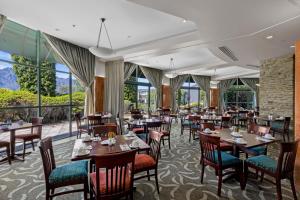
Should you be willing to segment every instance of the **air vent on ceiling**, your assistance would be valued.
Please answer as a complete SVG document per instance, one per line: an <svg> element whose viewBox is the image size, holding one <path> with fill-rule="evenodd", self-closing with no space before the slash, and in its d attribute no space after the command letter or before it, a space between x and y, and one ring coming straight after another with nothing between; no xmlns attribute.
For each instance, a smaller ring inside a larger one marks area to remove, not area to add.
<svg viewBox="0 0 300 200"><path fill-rule="evenodd" d="M258 68L259 70L260 66L255 65L247 64L248 67Z"/></svg>
<svg viewBox="0 0 300 200"><path fill-rule="evenodd" d="M238 61L238 59L234 54L228 47L224 46L218 48L227 56L232 60L234 61Z"/></svg>

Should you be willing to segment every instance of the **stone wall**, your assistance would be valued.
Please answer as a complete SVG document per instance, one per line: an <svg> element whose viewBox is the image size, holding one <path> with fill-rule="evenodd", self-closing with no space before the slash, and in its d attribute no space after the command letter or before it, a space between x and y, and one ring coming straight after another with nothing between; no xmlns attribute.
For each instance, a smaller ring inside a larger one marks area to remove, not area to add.
<svg viewBox="0 0 300 200"><path fill-rule="evenodd" d="M271 113L275 116L279 116L292 117L293 121L294 99L294 59L292 54L288 55L282 56L281 57L264 60L261 64L260 77L260 90L259 94L260 100L260 111L261 115L267 115Z"/></svg>

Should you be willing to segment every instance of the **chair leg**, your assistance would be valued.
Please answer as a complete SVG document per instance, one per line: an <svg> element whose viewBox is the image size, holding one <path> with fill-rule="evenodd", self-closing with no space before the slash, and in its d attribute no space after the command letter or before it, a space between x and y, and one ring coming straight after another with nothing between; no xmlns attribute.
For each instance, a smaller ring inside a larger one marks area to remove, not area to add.
<svg viewBox="0 0 300 200"><path fill-rule="evenodd" d="M294 199L295 200L297 200L297 195L295 187L294 179L293 175L291 175L290 180L291 188L293 193Z"/></svg>
<svg viewBox="0 0 300 200"><path fill-rule="evenodd" d="M24 139L23 144L23 160L25 159L25 155L26 147L26 143Z"/></svg>
<svg viewBox="0 0 300 200"><path fill-rule="evenodd" d="M202 163L201 176L201 184L203 184L204 173L205 167L205 165L203 161Z"/></svg>
<svg viewBox="0 0 300 200"><path fill-rule="evenodd" d="M11 165L11 161L10 148L11 147L7 146L6 151L8 161L9 165Z"/></svg>
<svg viewBox="0 0 300 200"><path fill-rule="evenodd" d="M276 179L276 183L277 195L277 200L282 200L281 184L281 179Z"/></svg>
<svg viewBox="0 0 300 200"><path fill-rule="evenodd" d="M86 180L86 182L84 184L84 200L85 200L89 199L87 197L87 195L89 191L87 190L89 190L88 185L88 180Z"/></svg>
<svg viewBox="0 0 300 200"><path fill-rule="evenodd" d="M264 178L264 172L261 172L261 180L259 181L263 182Z"/></svg>
<svg viewBox="0 0 300 200"><path fill-rule="evenodd" d="M147 172L148 181L150 181L150 174L148 169Z"/></svg>
<svg viewBox="0 0 300 200"><path fill-rule="evenodd" d="M288 130L287 133L286 132L288 143L290 140L290 138Z"/></svg>
<svg viewBox="0 0 300 200"><path fill-rule="evenodd" d="M169 149L171 149L170 140L170 136L169 134L168 139Z"/></svg>
<svg viewBox="0 0 300 200"><path fill-rule="evenodd" d="M31 143L33 151L35 151L34 143L32 139Z"/></svg>
<svg viewBox="0 0 300 200"><path fill-rule="evenodd" d="M46 188L46 200L50 200L51 199L50 196L50 190Z"/></svg>
<svg viewBox="0 0 300 200"><path fill-rule="evenodd" d="M158 194L159 194L159 190L158 177L157 169L155 169L155 176L156 186Z"/></svg>
<svg viewBox="0 0 300 200"><path fill-rule="evenodd" d="M222 172L220 169L218 172L218 196L220 197L221 196L221 192L222 182L223 181L222 178Z"/></svg>

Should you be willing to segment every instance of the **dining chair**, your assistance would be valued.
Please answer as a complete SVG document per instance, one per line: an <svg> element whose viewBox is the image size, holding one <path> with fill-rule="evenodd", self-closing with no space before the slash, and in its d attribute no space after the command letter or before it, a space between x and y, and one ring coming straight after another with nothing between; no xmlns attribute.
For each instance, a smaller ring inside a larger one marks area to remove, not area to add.
<svg viewBox="0 0 300 200"><path fill-rule="evenodd" d="M161 132L162 128L162 121L154 121L150 122L146 122L146 133L144 133L146 137L146 143L148 143L149 139L149 135L150 131L157 131Z"/></svg>
<svg viewBox="0 0 300 200"><path fill-rule="evenodd" d="M90 135L92 133L93 129L94 126L103 125L104 123L102 121L102 116L100 115L89 115L88 117L87 115L88 126L88 130Z"/></svg>
<svg viewBox="0 0 300 200"><path fill-rule="evenodd" d="M264 146L260 146L249 148L251 151L247 152L246 157L248 157L248 154L256 156L254 155L266 155L267 153L267 145L262 145ZM255 125L258 126L253 129L255 130L250 132L250 133L255 134L259 136L263 136L269 133L270 131L270 127L263 126L259 126Z"/></svg>
<svg viewBox="0 0 300 200"><path fill-rule="evenodd" d="M232 117L230 116L222 116L221 119L220 129L226 128L230 128L231 124Z"/></svg>
<svg viewBox="0 0 300 200"><path fill-rule="evenodd" d="M106 124L102 125L93 126L93 129L92 127L94 137L98 136L103 137L108 137L108 133L110 132L114 132L117 136L118 132L118 129L116 124Z"/></svg>
<svg viewBox="0 0 300 200"><path fill-rule="evenodd" d="M286 141L286 135L287 137L287 141L291 140L290 139L289 134L289 127L290 125L291 117L285 117L283 121L282 120L278 120L272 121L270 125L271 125L271 130L274 137L276 133L282 134L283 140Z"/></svg>
<svg viewBox="0 0 300 200"><path fill-rule="evenodd" d="M42 134L42 122L43 118L41 117L35 117L33 118L32 118L31 122L33 126L30 130L30 133L22 134L16 134L15 136L16 142L22 142L23 144L23 151L22 155L24 161L25 158L26 150L26 144L27 142L31 142L31 144L33 151L35 151L34 140L41 140Z"/></svg>
<svg viewBox="0 0 300 200"><path fill-rule="evenodd" d="M2 162L8 160L8 162L11 166L11 162L10 147L10 142L6 141L4 141L0 140L0 149L3 148L7 149L6 150L6 157L0 160L0 162Z"/></svg>
<svg viewBox="0 0 300 200"><path fill-rule="evenodd" d="M151 176L155 177L157 192L159 193L158 176L158 163L160 155L161 141L161 137L164 135L160 132L151 130L149 134L150 134L150 139L149 143L150 149L149 154L136 154L135 159L135 163L134 167L135 171L135 175L143 172L147 172L147 174L145 175L141 175L137 177L134 177L134 180L138 180L147 177L149 181ZM152 169L152 172L154 169L154 173L150 173Z"/></svg>
<svg viewBox="0 0 300 200"><path fill-rule="evenodd" d="M246 125L248 118L248 111L244 110L240 110L238 113L238 115L237 119L238 125L245 126L246 126Z"/></svg>
<svg viewBox="0 0 300 200"><path fill-rule="evenodd" d="M214 123L210 122L202 122L201 125L201 131L199 132L203 132L203 131L208 128L209 129L212 131L215 131L216 129ZM220 142L220 147L221 151L226 151L233 152L233 145L225 142Z"/></svg>
<svg viewBox="0 0 300 200"><path fill-rule="evenodd" d="M75 118L77 129L77 138L81 138L81 134L84 133L90 134L89 133L88 125L86 124L82 124L82 117L81 113L77 113L75 114Z"/></svg>
<svg viewBox="0 0 300 200"><path fill-rule="evenodd" d="M124 130L125 132L124 127L124 120L118 117L116 119L117 129L118 127L118 133L121 135L123 135Z"/></svg>
<svg viewBox="0 0 300 200"><path fill-rule="evenodd" d="M123 197L133 199L133 178L135 170L134 168L135 164L135 159L136 151L128 151L115 154L111 154L99 156L92 156L92 160L95 164L95 170L90 173L90 200L95 196L97 200L104 199L119 199Z"/></svg>
<svg viewBox="0 0 300 200"><path fill-rule="evenodd" d="M221 196L221 189L223 180L223 176L227 175L233 172L229 171L223 172L224 170L232 168L235 169L235 174L239 177L241 190L244 190L245 186L243 171L243 163L240 159L225 152L221 151L220 146L220 137L213 136L201 133L200 134L200 143L201 153L200 164L202 165L201 172L201 184L203 184L204 171L206 166L210 166L214 168L218 177L218 190L217 192L218 196Z"/></svg>
<svg viewBox="0 0 300 200"><path fill-rule="evenodd" d="M84 199L87 200L88 188L88 161L84 160L80 161L74 161L60 166L56 166L53 149L52 142L52 137L47 137L42 139L39 147L42 159L44 171L46 190L46 200L51 200L53 197L70 193L80 192L84 192ZM55 189L68 186L75 185L79 184L83 184L84 185L83 189L77 189L64 191L55 193Z"/></svg>
<svg viewBox="0 0 300 200"><path fill-rule="evenodd" d="M195 141L195 134L199 129L201 125L200 126L201 120L201 116L195 115L191 115L192 116L189 116L188 120L192 123L190 124L189 139L189 143L191 140L191 138L192 136Z"/></svg>
<svg viewBox="0 0 300 200"><path fill-rule="evenodd" d="M280 153L277 161L274 159L266 155L262 155L256 156L246 159L245 166L246 166L245 171L246 179L247 181L248 168L252 168L262 172L262 179L265 173L271 177L275 178L275 182L277 191L277 199L282 200L281 183L281 179L289 179L290 181L294 199L297 199L297 195L295 187L294 178L294 169L299 140L298 140L294 142L282 142L280 145Z"/></svg>
<svg viewBox="0 0 300 200"><path fill-rule="evenodd" d="M170 116L165 115L163 118L163 122L165 123L162 124L162 128L161 132L163 135L161 139L164 146L164 141L167 140L168 140L169 149L171 149L171 142L170 144L171 135L172 119Z"/></svg>

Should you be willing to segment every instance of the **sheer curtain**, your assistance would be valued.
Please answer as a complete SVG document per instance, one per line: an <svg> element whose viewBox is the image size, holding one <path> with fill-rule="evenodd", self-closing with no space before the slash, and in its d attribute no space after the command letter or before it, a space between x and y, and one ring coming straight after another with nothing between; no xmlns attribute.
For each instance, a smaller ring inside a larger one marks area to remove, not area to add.
<svg viewBox="0 0 300 200"><path fill-rule="evenodd" d="M5 16L0 14L0 33L1 33L4 27L5 21L6 21L6 17Z"/></svg>
<svg viewBox="0 0 300 200"><path fill-rule="evenodd" d="M140 66L140 68L147 79L151 84L152 86L156 88L157 97L156 102L156 107L160 107L161 106L162 94L162 89L161 91L162 85L162 76L163 78L162 70L146 67Z"/></svg>
<svg viewBox="0 0 300 200"><path fill-rule="evenodd" d="M206 95L206 101L204 105L207 106L209 106L210 100L210 83L211 77L207 76L196 75L192 75L193 80L194 80L201 89L205 91Z"/></svg>
<svg viewBox="0 0 300 200"><path fill-rule="evenodd" d="M117 116L118 113L121 119L122 117L123 119L124 93L124 62L123 60L120 60L116 61L110 61L105 63L105 97L104 99L105 111L110 112L113 116Z"/></svg>
<svg viewBox="0 0 300 200"><path fill-rule="evenodd" d="M256 85L259 84L259 79L257 78L240 78L241 81L246 85L253 91L255 92L255 107L258 106L259 106L259 87Z"/></svg>
<svg viewBox="0 0 300 200"><path fill-rule="evenodd" d="M175 112L177 108L176 95L177 92L185 81L186 81L189 76L190 75L180 75L178 76L170 79L170 88L171 104L171 108L173 112Z"/></svg>
<svg viewBox="0 0 300 200"><path fill-rule="evenodd" d="M59 56L64 63L64 64L68 66L71 72L77 79L85 89L85 101L84 114L86 115L94 113L94 88L95 64L95 56L86 49L70 43L52 36L44 33L45 38L53 49Z"/></svg>
<svg viewBox="0 0 300 200"><path fill-rule="evenodd" d="M226 80L222 80L219 84L219 95L220 93L219 102L219 111L221 112L225 109L225 105L224 96L225 92L232 86L237 79L230 79Z"/></svg>
<svg viewBox="0 0 300 200"><path fill-rule="evenodd" d="M125 62L124 65L124 81L128 80L132 73L137 69L138 65L133 63Z"/></svg>

